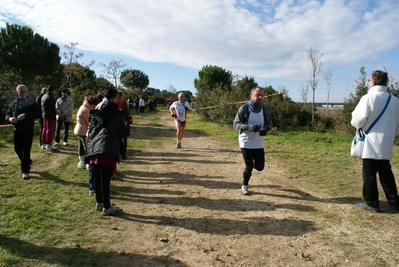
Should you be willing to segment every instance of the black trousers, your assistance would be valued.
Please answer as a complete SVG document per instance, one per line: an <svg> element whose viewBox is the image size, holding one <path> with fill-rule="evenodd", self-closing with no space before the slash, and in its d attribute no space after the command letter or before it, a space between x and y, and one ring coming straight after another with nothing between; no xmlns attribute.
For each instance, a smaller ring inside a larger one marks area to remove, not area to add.
<svg viewBox="0 0 399 267"><path fill-rule="evenodd" d="M251 177L253 168L254 168L259 171L263 171L265 164L265 159L264 150L263 148L257 149L251 149L241 148L241 150L245 163L245 169L243 173L243 185L248 185L249 181Z"/></svg>
<svg viewBox="0 0 399 267"><path fill-rule="evenodd" d="M110 207L110 183L113 169L105 166L99 165L93 164L95 165L92 165L93 170L92 168L94 179L94 184L96 195L96 199L97 203L102 204L103 204L105 209L111 208Z"/></svg>
<svg viewBox="0 0 399 267"><path fill-rule="evenodd" d="M24 173L29 173L30 169L31 157L30 159L31 150L33 139L33 128L29 128L31 129L15 130L14 131L14 150L18 156L21 162L21 172Z"/></svg>
<svg viewBox="0 0 399 267"><path fill-rule="evenodd" d="M379 207L379 196L377 184L377 174L378 172L379 179L387 200L390 205L399 205L399 200L397 188L394 175L393 174L389 160L385 160L363 159L363 166L362 170L363 180L363 197L366 202L369 206L375 207Z"/></svg>
<svg viewBox="0 0 399 267"><path fill-rule="evenodd" d="M79 145L78 148L78 152L79 156L85 156L86 152L86 136L77 136Z"/></svg>
<svg viewBox="0 0 399 267"><path fill-rule="evenodd" d="M42 139L43 123L43 118L41 118L38 120L39 124L39 142L40 146L44 144L42 144Z"/></svg>
<svg viewBox="0 0 399 267"><path fill-rule="evenodd" d="M127 147L127 138L121 138L120 141L120 153L121 157L126 157Z"/></svg>

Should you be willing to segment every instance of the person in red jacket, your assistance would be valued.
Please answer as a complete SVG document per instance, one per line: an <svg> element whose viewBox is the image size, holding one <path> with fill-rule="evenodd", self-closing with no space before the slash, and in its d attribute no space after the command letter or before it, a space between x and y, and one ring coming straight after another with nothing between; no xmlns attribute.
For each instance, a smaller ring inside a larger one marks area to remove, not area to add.
<svg viewBox="0 0 399 267"><path fill-rule="evenodd" d="M50 85L46 94L42 97L41 101L43 121L42 142L42 149L55 150L59 149L57 147L52 145L54 137L55 132L56 120L56 108L55 106L56 100L54 97L56 90L55 86Z"/></svg>

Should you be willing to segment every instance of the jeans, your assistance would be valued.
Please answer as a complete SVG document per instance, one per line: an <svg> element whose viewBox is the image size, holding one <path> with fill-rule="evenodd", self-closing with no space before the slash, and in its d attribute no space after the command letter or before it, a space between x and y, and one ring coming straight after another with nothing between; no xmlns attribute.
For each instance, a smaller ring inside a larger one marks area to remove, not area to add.
<svg viewBox="0 0 399 267"><path fill-rule="evenodd" d="M68 133L70 125L70 122L65 121L63 120L59 117L57 120L56 128L55 132L55 142L59 143L60 141L60 134L63 123L64 125L64 131L63 138L63 142L68 142Z"/></svg>

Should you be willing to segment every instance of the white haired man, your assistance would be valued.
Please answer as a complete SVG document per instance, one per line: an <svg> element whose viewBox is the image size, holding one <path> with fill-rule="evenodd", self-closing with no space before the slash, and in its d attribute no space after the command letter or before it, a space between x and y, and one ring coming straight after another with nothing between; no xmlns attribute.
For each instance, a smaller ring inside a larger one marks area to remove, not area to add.
<svg viewBox="0 0 399 267"><path fill-rule="evenodd" d="M34 121L40 117L40 109L35 100L28 97L28 89L26 85L21 84L16 87L16 92L18 96L10 105L6 115L6 120L13 124L14 130L13 139L14 137L14 149L21 162L22 179L26 180L31 179L29 175L32 163L30 155L33 140L34 126Z"/></svg>

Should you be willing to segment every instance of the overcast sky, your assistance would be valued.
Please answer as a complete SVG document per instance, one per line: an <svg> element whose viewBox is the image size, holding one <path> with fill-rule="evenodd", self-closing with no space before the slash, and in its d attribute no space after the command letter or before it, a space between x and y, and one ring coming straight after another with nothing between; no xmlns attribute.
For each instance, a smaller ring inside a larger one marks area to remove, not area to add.
<svg viewBox="0 0 399 267"><path fill-rule="evenodd" d="M94 0L0 0L0 28L9 23L27 26L64 50L64 45L77 42L79 51L84 53L83 64L95 59L96 64L92 67L99 76L104 75L99 63L108 63L112 60L122 60L130 68L141 70L149 76L151 88L166 89L172 86L179 90L195 91L193 80L198 77L198 72L204 65L216 65L238 75L254 77L260 86L271 85L277 90L284 86L293 100L300 101L299 89L310 79L311 65L307 58L306 50L311 47L321 52L322 72L318 75L319 85L316 91L316 101L326 101L327 89L323 74L329 70L333 71L330 102L341 102L354 90L360 67L364 65L368 74L373 70L386 68L391 76L399 80L399 29L397 20L399 9L399 0L370 1L366 0L211 0Z"/></svg>

